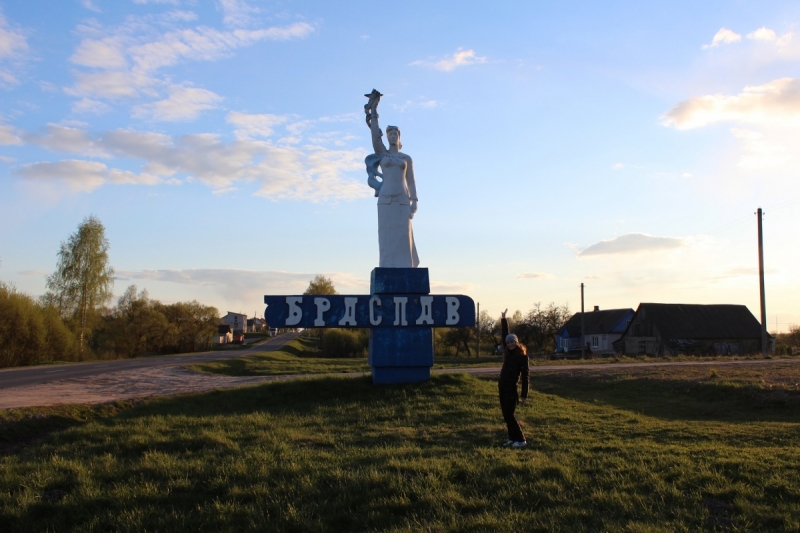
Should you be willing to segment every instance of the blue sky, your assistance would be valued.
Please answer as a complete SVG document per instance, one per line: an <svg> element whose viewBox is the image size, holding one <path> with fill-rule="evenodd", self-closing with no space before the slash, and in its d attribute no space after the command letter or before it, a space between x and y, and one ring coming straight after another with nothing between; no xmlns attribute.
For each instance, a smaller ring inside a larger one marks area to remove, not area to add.
<svg viewBox="0 0 800 533"><path fill-rule="evenodd" d="M800 216L800 5L791 1L623 2L410 2L376 5L345 1L273 2L162 0L0 1L0 278L35 296L44 292L45 276L55 268L57 248L87 215L96 214L106 226L119 295L132 283L165 302L195 299L227 311L262 314L264 294L300 293L316 273L330 275L341 293L367 293L370 272L378 259L376 206L362 162L372 148L363 117L364 94L375 88L382 92L381 121L401 128L404 152L413 157L420 203L413 225L422 267L429 267L434 293L467 293L493 314L553 302L580 310L580 282L586 283L586 307L636 307L639 302L741 303L759 315L755 209L764 207L767 308L771 331L800 323L797 231Z"/></svg>

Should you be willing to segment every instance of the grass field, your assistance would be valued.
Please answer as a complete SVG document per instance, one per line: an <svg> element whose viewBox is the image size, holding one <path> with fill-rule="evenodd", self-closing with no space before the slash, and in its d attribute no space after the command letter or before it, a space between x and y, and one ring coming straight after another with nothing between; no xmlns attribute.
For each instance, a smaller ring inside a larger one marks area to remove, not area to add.
<svg viewBox="0 0 800 533"><path fill-rule="evenodd" d="M326 358L318 357L314 341L304 337L300 337L287 343L281 350L266 352L253 352L244 357L187 366L192 370L200 372L234 376L280 375L367 372L371 371L366 358ZM443 357L437 359L434 368L448 368L464 366L499 366L502 361L500 357Z"/></svg>
<svg viewBox="0 0 800 533"><path fill-rule="evenodd" d="M93 407L69 407L0 411L0 531L571 531L799 531L800 521L800 365L778 363L759 367L689 367L534 375L530 403L519 410L530 447L515 451L499 447L504 438L494 382L461 375L441 375L424 384L374 387L368 377L323 377L205 394Z"/></svg>

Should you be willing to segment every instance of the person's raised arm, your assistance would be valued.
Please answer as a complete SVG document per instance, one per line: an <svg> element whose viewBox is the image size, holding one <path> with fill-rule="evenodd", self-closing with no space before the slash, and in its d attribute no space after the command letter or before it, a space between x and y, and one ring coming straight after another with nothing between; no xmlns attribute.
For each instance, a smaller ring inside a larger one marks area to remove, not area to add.
<svg viewBox="0 0 800 533"><path fill-rule="evenodd" d="M502 341L505 345L505 340L509 333L509 331L508 322L506 318L507 308L504 312L503 310L501 317Z"/></svg>

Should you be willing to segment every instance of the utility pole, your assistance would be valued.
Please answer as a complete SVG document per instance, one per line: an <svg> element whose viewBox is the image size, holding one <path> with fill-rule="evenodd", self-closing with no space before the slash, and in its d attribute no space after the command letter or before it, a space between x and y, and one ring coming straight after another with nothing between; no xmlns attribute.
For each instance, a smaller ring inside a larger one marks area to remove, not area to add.
<svg viewBox="0 0 800 533"><path fill-rule="evenodd" d="M479 357L480 339L480 304L478 301L477 306L476 329L476 357Z"/></svg>
<svg viewBox="0 0 800 533"><path fill-rule="evenodd" d="M584 309L584 283L581 283L581 359L584 359L585 355L585 332Z"/></svg>
<svg viewBox="0 0 800 533"><path fill-rule="evenodd" d="M766 358L768 349L767 330L767 323L765 301L764 265L763 254L763 241L762 220L763 212L759 206L756 213L757 214L759 267L760 296L761 318L762 332L761 330L762 346L762 353Z"/></svg>

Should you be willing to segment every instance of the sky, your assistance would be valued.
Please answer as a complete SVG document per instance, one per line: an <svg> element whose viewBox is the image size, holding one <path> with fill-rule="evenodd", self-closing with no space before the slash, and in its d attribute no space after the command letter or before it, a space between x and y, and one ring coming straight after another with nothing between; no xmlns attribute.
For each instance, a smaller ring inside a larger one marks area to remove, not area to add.
<svg viewBox="0 0 800 533"><path fill-rule="evenodd" d="M263 316L263 295L300 294L316 274L330 276L341 294L368 294L370 272L378 263L377 208L362 160L373 151L363 112L366 92L379 89L381 124L400 127L404 152L413 158L420 207L412 222L421 266L429 269L433 294L467 294L493 315L555 303L580 311L580 283L585 283L585 308L636 308L640 302L743 304L760 317L756 209L763 208L767 314L771 333L800 322L800 3L784 0L489 2L421 1L375 4L351 1L139 0L0 1L0 280L37 297L56 266L58 247L91 214L105 225L118 296L132 283L162 302L196 300L221 310Z"/></svg>

